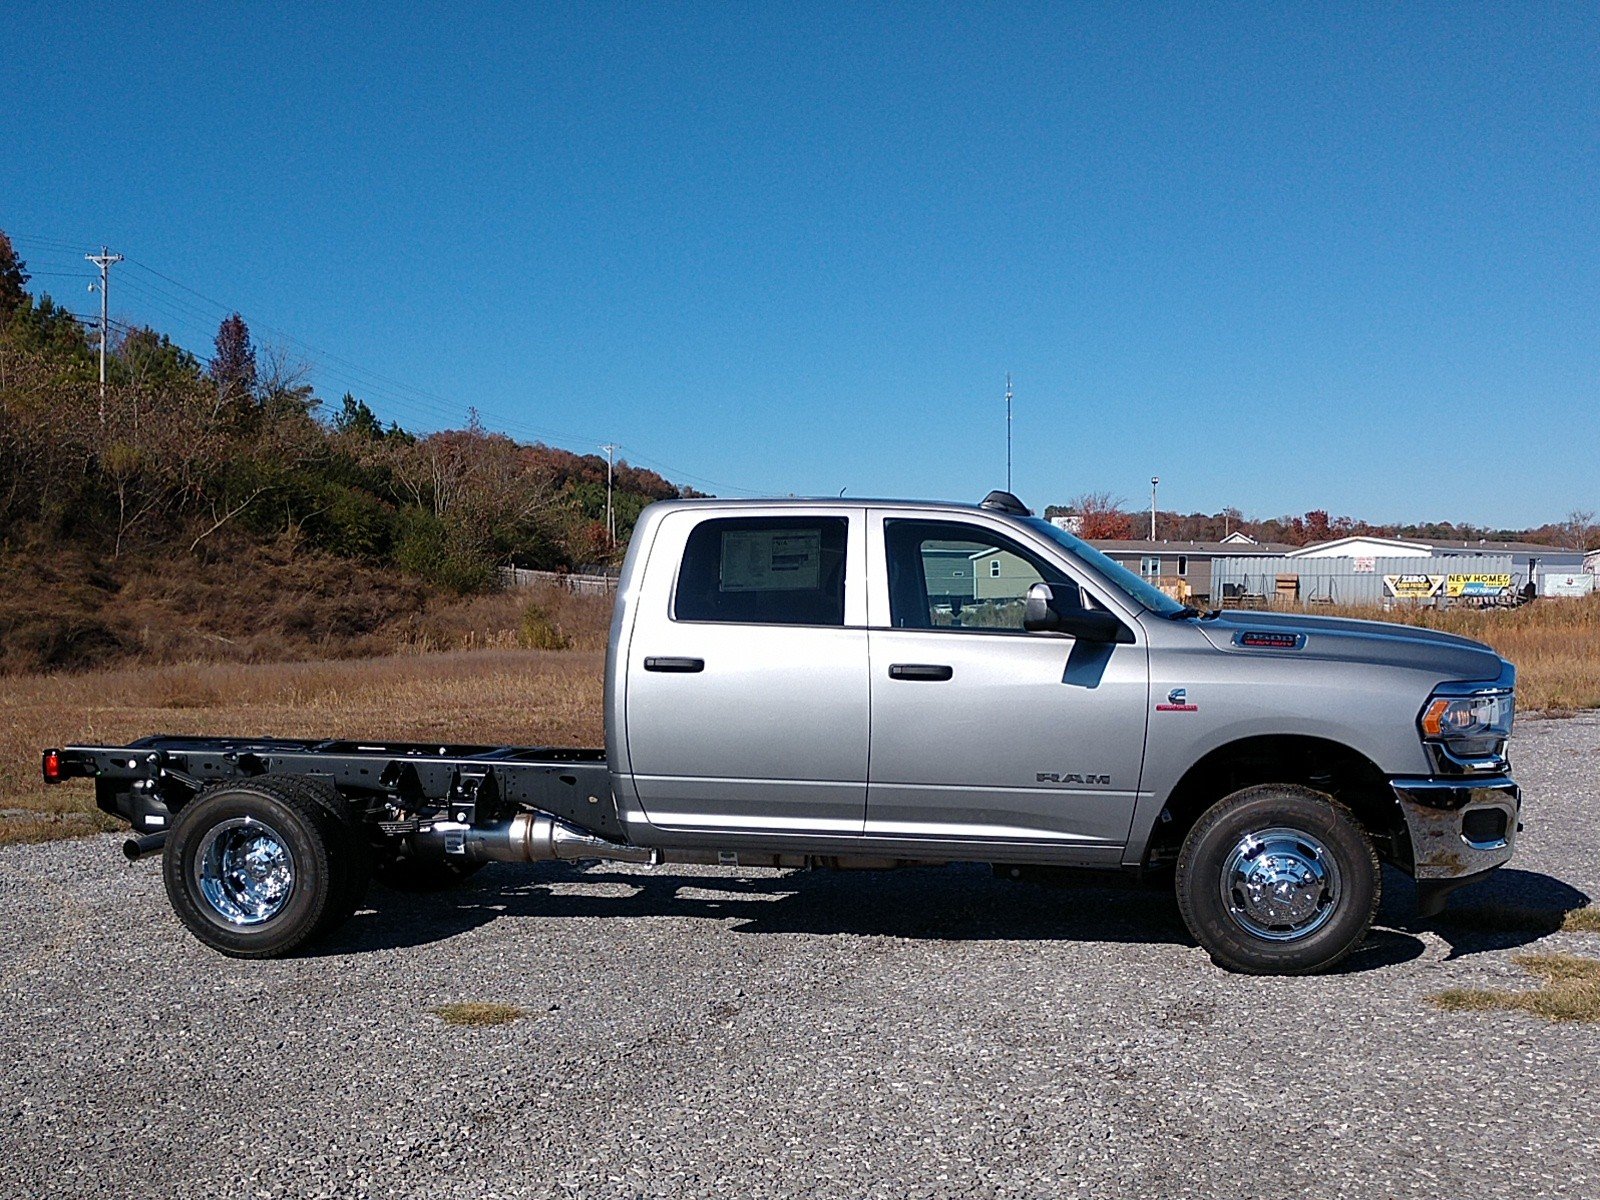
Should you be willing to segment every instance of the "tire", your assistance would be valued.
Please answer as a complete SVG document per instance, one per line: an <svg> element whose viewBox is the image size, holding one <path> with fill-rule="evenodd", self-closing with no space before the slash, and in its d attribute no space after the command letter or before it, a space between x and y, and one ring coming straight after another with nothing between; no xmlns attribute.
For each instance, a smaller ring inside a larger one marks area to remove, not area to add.
<svg viewBox="0 0 1600 1200"><path fill-rule="evenodd" d="M1184 840L1176 866L1175 885L1180 912L1190 932L1218 965L1243 974L1308 975L1331 968L1360 946L1375 917L1381 896L1381 873L1374 847L1351 812L1328 795L1302 786L1270 784L1246 788L1225 798L1203 814Z"/></svg>
<svg viewBox="0 0 1600 1200"><path fill-rule="evenodd" d="M376 866L375 875L380 882L396 891L419 892L431 892L448 890L460 885L487 864L483 862L411 857L407 854L389 858Z"/></svg>
<svg viewBox="0 0 1600 1200"><path fill-rule="evenodd" d="M204 944L224 954L241 958L281 958L317 938L342 921L351 890L349 832L301 781L264 777L218 785L200 794L178 813L164 853L163 874L169 899L178 918Z"/></svg>
<svg viewBox="0 0 1600 1200"><path fill-rule="evenodd" d="M331 784L295 776L267 775L259 778L283 787L295 789L325 809L334 819L342 835L336 850L346 867L340 874L344 887L330 906L330 912L318 934L329 933L353 915L365 898L374 872L374 852L365 829L347 802Z"/></svg>

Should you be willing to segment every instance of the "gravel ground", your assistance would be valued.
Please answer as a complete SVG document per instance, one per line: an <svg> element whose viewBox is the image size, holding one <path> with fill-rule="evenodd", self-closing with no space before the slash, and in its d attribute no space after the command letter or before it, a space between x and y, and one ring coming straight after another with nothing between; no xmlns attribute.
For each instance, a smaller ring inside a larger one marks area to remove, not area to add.
<svg viewBox="0 0 1600 1200"><path fill-rule="evenodd" d="M1302 980L1227 976L1186 940L1171 902L1160 895L1002 883L978 868L806 876L669 868L492 867L453 895L418 897L381 892L318 957L240 964L202 950L169 914L154 861L128 867L109 838L0 850L0 1196L206 1196L983 1197L1600 1196L1599 1026L1550 1024L1522 1013L1444 1015L1426 997L1448 986L1530 986L1512 956L1530 945L1600 956L1600 935L1421 930L1409 917L1410 884L1391 873L1381 927L1342 974ZM1452 903L1568 908L1600 890L1600 718L1524 722L1517 745L1528 827L1515 865ZM427 1010L452 1001L509 1002L530 1015L500 1028L449 1027Z"/></svg>

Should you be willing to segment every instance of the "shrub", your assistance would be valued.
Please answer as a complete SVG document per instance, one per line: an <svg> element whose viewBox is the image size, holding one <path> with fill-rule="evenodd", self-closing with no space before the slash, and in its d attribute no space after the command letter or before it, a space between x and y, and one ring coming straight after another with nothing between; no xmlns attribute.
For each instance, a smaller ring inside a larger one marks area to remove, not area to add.
<svg viewBox="0 0 1600 1200"><path fill-rule="evenodd" d="M560 630L545 607L537 601L531 601L523 608L518 633L518 644L524 648L546 650L565 650L571 647L572 639Z"/></svg>

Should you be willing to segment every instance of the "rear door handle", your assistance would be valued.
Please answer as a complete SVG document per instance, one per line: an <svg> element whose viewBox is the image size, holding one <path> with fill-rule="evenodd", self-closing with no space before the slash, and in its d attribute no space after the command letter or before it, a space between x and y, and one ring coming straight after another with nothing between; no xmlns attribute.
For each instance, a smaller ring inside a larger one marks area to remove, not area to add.
<svg viewBox="0 0 1600 1200"><path fill-rule="evenodd" d="M645 657L644 668L648 671L674 673L698 673L704 670L705 664L703 659L687 657Z"/></svg>
<svg viewBox="0 0 1600 1200"><path fill-rule="evenodd" d="M949 681L953 676L953 667L946 665L924 664L892 664L889 668L889 676L893 679L931 681Z"/></svg>

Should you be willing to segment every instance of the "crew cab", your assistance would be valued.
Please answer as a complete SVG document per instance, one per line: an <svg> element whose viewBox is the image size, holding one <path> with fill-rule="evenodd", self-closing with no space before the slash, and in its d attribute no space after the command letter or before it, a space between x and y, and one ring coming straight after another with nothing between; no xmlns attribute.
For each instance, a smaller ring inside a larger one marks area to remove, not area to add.
<svg viewBox="0 0 1600 1200"><path fill-rule="evenodd" d="M359 906L374 871L395 882L451 883L487 862L586 859L807 869L983 861L1010 875L1048 866L1127 874L1173 886L1186 927L1220 966L1251 973L1306 973L1330 968L1362 942L1379 904L1382 860L1415 877L1424 910L1510 859L1519 827L1520 792L1508 773L1515 669L1476 641L1403 625L1267 612L1202 612L1182 605L1001 491L977 505L872 500L667 501L641 514L618 584L606 668L605 749L152 736L125 746L76 745L44 751L46 780L93 779L99 807L130 822L129 858L162 853L167 891L180 920L208 946L238 957L282 956L327 933Z"/></svg>

